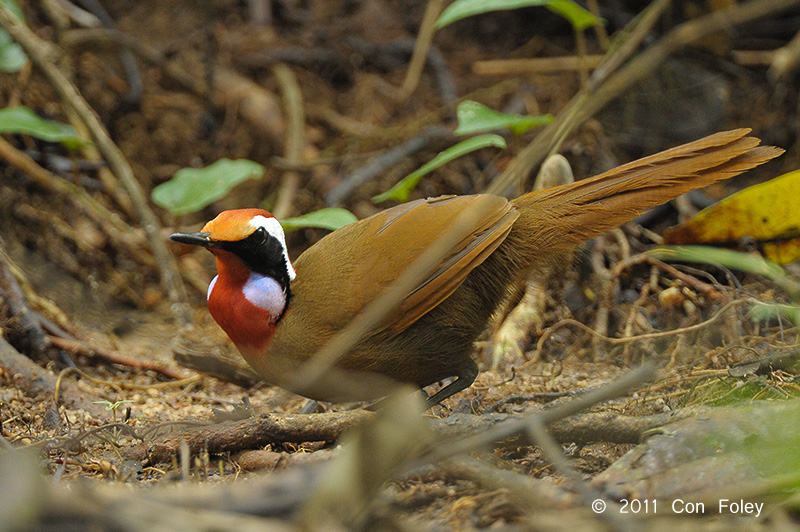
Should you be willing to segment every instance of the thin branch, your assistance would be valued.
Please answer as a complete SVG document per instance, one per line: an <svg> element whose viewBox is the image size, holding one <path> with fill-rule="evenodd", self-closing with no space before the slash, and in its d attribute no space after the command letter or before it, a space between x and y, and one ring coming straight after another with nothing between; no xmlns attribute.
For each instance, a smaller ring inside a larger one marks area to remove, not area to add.
<svg viewBox="0 0 800 532"><path fill-rule="evenodd" d="M118 52L119 60L128 80L128 92L123 96L123 100L130 104L138 104L141 98L143 90L142 78L134 56L129 49L123 49ZM115 21L98 0L81 0L82 6L97 17L105 28L115 29L116 23Z"/></svg>
<svg viewBox="0 0 800 532"><path fill-rule="evenodd" d="M800 31L798 31L789 43L775 51L768 74L771 80L775 81L788 78L788 76L795 72L800 64Z"/></svg>
<svg viewBox="0 0 800 532"><path fill-rule="evenodd" d="M472 72L478 75L504 75L535 74L594 69L600 65L606 56L595 54L590 55L574 55L549 57L527 58L480 60L472 63Z"/></svg>
<svg viewBox="0 0 800 532"><path fill-rule="evenodd" d="M340 183L326 194L325 199L327 204L333 206L338 205L362 184L382 174L389 168L396 165L416 153L430 146L433 141L452 137L452 128L441 126L430 126L420 133L397 145L383 152L365 164L345 176Z"/></svg>
<svg viewBox="0 0 800 532"><path fill-rule="evenodd" d="M647 263L652 265L660 269L703 295L713 301L721 299L725 303L727 299L726 294L710 284L701 281L692 275L686 274L674 267L662 261L649 256L645 254L638 254L624 259L615 264L611 269L612 276L619 277L624 270L632 266Z"/></svg>
<svg viewBox="0 0 800 532"><path fill-rule="evenodd" d="M400 96L401 100L406 100L416 89L420 81L421 75L426 63L435 32L435 22L443 8L444 0L428 0L426 8L412 54L408 69L400 91Z"/></svg>
<svg viewBox="0 0 800 532"><path fill-rule="evenodd" d="M305 121L302 92L296 77L290 68L283 64L276 64L273 71L280 87L286 111L287 123L287 130L284 159L291 164L297 164L301 162L301 157L305 139L304 131ZM298 172L291 170L286 170L282 176L277 198L275 205L272 210L275 217L279 219L286 217L291 213L293 201L299 187L300 177Z"/></svg>
<svg viewBox="0 0 800 532"><path fill-rule="evenodd" d="M704 328L714 323L732 307L745 303L756 304L757 300L750 298L744 298L729 302L721 308L710 318L702 322L689 326L666 331L642 334L641 335L618 338L612 338L601 334L597 332L590 327L573 319L566 319L562 320L545 330L538 342L536 350L533 356L523 367L530 365L540 359L544 344L555 331L565 326L575 326L595 338L614 345L625 344L637 341L663 338L694 331Z"/></svg>
<svg viewBox="0 0 800 532"><path fill-rule="evenodd" d="M375 413L363 410L319 414L269 414L251 417L241 420L194 427L151 439L147 448L132 449L126 452L129 459L148 460L152 463L167 461L178 453L181 440L187 442L192 453L208 451L216 454L261 448L276 443L330 442L336 440L347 430L374 417ZM616 443L639 443L647 432L656 428L699 413L700 409L686 408L673 412L641 416L622 415L614 411L574 414L577 411L628 389L612 383L608 389L588 391L583 397L590 396L589 402L577 400L534 416L541 417L552 437L558 442L584 444L601 441ZM459 448L464 451L479 446L487 445L521 433L531 418L525 415L491 414L455 414L445 419L427 419L431 429L443 443L434 454L441 459L439 451L449 454L447 448L452 444L472 446ZM639 384L624 377L625 386ZM555 418L567 414L562 420Z"/></svg>
<svg viewBox="0 0 800 532"><path fill-rule="evenodd" d="M52 345L60 349L92 358L101 359L112 364L117 364L141 370L150 370L161 374L171 379L182 380L188 377L187 373L177 368L172 367L159 361L128 356L121 353L89 346L78 340L70 338L66 338L58 336L48 336L47 338Z"/></svg>
<svg viewBox="0 0 800 532"><path fill-rule="evenodd" d="M565 477L570 486L575 490L582 501L587 507L591 507L594 501L607 499L601 491L585 482L568 461L560 444L550 435L543 420L537 416L532 416L527 430L530 437L541 450L543 454L555 467L556 471ZM611 502L612 511L598 513L599 518L612 524L614 530L619 531L638 530L636 518L624 519L615 507L615 503Z"/></svg>

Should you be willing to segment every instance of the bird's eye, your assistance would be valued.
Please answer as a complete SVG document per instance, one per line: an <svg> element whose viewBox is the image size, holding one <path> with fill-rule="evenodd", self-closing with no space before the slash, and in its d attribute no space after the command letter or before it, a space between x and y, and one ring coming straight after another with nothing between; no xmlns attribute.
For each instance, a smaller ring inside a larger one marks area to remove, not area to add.
<svg viewBox="0 0 800 532"><path fill-rule="evenodd" d="M256 244L263 244L266 240L268 233L264 227L258 227L251 236L251 237Z"/></svg>

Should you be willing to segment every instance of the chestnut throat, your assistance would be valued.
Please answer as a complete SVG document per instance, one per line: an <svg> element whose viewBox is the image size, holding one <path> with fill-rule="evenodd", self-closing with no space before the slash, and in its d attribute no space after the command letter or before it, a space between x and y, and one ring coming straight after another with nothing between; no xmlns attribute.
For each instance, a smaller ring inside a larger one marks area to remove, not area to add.
<svg viewBox="0 0 800 532"><path fill-rule="evenodd" d="M238 347L263 349L269 342L277 324L284 315L291 298L290 279L284 255L283 247L273 236L256 231L253 235L240 241L228 242L217 242L211 250L216 256L218 274L209 289L208 298L209 310L216 321Z"/></svg>

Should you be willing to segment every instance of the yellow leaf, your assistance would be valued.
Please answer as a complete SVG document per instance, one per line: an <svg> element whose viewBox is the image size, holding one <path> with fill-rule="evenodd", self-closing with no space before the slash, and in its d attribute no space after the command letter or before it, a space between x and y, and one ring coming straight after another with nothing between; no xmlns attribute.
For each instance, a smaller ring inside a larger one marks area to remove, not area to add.
<svg viewBox="0 0 800 532"><path fill-rule="evenodd" d="M795 170L765 183L749 187L703 210L690 220L667 231L664 236L666 244L706 244L728 247L757 246L766 258L780 264L786 264L800 258L800 170Z"/></svg>

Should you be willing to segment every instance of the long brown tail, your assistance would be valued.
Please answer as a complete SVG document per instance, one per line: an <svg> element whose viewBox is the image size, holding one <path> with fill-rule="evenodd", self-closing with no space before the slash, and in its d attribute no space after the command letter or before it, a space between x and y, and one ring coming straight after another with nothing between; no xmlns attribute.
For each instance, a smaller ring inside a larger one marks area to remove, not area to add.
<svg viewBox="0 0 800 532"><path fill-rule="evenodd" d="M785 150L770 146L761 146L758 138L746 136L751 129L738 129L720 133L631 162L594 177L554 188L525 194L512 201L521 214L514 227L529 234L527 240L539 248L568 251L584 241L629 221L648 209L666 202L690 190L703 187L719 180L730 178L766 162L782 154Z"/></svg>

